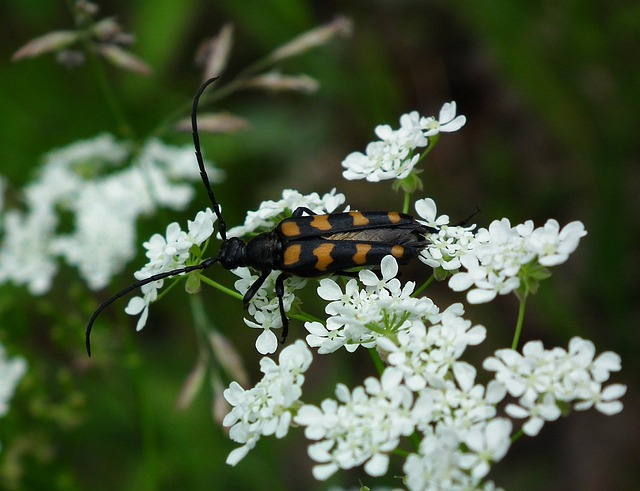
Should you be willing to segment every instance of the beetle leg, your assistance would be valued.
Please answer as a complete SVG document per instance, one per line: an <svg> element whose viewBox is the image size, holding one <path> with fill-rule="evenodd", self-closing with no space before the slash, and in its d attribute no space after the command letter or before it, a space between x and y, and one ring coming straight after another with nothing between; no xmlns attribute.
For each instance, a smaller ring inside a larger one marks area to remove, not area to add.
<svg viewBox="0 0 640 491"><path fill-rule="evenodd" d="M247 309L250 302L260 288L263 284L271 272L271 269L266 271L262 272L261 276L252 284L244 295L243 300L244 308Z"/></svg>
<svg viewBox="0 0 640 491"><path fill-rule="evenodd" d="M283 273L277 277L275 284L275 292L278 299L280 313L281 315L283 331L282 332L281 343L285 343L288 333L288 319L284 308L283 297L285 292L284 289L284 282L287 276Z"/></svg>
<svg viewBox="0 0 640 491"><path fill-rule="evenodd" d="M293 212L291 216L291 217L296 218L303 216L305 213L310 216L317 215L317 214L308 208L306 207L297 207Z"/></svg>

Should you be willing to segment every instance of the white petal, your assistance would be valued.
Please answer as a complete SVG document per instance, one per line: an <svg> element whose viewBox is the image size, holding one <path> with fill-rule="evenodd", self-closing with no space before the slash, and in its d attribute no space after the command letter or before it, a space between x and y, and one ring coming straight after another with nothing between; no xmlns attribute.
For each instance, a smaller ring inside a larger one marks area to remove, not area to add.
<svg viewBox="0 0 640 491"><path fill-rule="evenodd" d="M278 342L276 335L269 329L265 329L258 337L255 342L256 349L259 353L264 355L273 353L277 350Z"/></svg>
<svg viewBox="0 0 640 491"><path fill-rule="evenodd" d="M389 462L389 458L387 455L378 453L373 456L372 458L367 461L364 467L365 472L371 476L376 477L385 475L387 471Z"/></svg>

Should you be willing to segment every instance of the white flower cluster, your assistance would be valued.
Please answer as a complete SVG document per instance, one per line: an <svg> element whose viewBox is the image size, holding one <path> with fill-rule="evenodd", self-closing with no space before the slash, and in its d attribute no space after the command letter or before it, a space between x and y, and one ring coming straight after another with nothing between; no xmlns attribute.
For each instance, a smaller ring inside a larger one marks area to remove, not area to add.
<svg viewBox="0 0 640 491"><path fill-rule="evenodd" d="M37 295L47 292L58 269L58 259L62 258L69 264L78 268L81 275L91 289L101 289L135 254L135 223L140 215L149 214L159 207L181 209L189 203L193 196L192 186L185 181L197 180L199 176L191 147L178 148L166 145L157 140L149 140L134 157L129 144L116 141L111 135L102 135L93 139L79 142L47 154L38 179L24 189L25 211L7 210L2 218L3 237L0 246L0 283L9 281L26 286L32 294ZM71 232L60 231L66 224L67 214L73 225ZM210 174L215 179L221 178L218 171ZM132 164L123 167L132 158Z"/></svg>
<svg viewBox="0 0 640 491"><path fill-rule="evenodd" d="M304 374L311 364L312 354L302 341L298 341L282 350L278 358L279 364L265 357L260 360L260 369L264 376L252 389L245 390L236 382L232 382L229 388L224 391L224 396L232 408L223 421L223 425L230 428L229 436L234 441L243 445L231 452L227 459L227 464L236 465L253 448L261 436L273 435L277 438L283 438L288 432L292 419L293 410L300 404L299 400L302 394L301 387L304 381Z"/></svg>
<svg viewBox="0 0 640 491"><path fill-rule="evenodd" d="M190 258L190 252L193 246L199 247L213 234L213 228L216 217L212 210L208 208L204 211L198 212L194 221L188 221L188 232L182 231L178 223L174 222L167 226L165 237L156 233L143 245L147 250L146 255L150 261L134 275L137 280L143 280L155 275L184 267ZM136 329L140 330L145 326L148 315L149 305L157 299L158 291L164 285L164 280L158 280L142 286L141 290L142 296L133 296L124 311L130 315L140 315Z"/></svg>
<svg viewBox="0 0 640 491"><path fill-rule="evenodd" d="M467 226L455 226L449 225L449 217L445 215L438 216L436 204L433 199L428 198L416 201L415 208L419 221L429 227L436 229L436 232L428 235L428 243L421 253L420 260L434 269L441 268L446 272L457 271L461 266L461 258L469 254L478 243L473 232L475 225Z"/></svg>
<svg viewBox="0 0 640 491"><path fill-rule="evenodd" d="M496 375L485 385L476 382L476 368L462 360L468 347L482 344L488 330L463 318L462 304L455 304L441 312L430 300L412 298L413 283L402 286L396 277L398 270L395 258L388 256L381 262L380 278L369 271L361 271L358 280L350 279L343 290L333 279L321 280L318 292L327 302L327 323L307 322L307 344L318 349L318 353L330 353L344 346L350 352L360 345L376 348L386 366L380 378L367 378L362 386L350 390L343 384L338 384L334 398L325 399L319 406L303 403L297 385L290 398L280 397L282 383L273 377L259 383L257 392L245 391L233 384L227 399L234 405L232 422L244 421L233 440L243 444L228 457L233 464L240 460L262 435L284 436L292 422L305 428L305 436L312 441L307 452L316 463L312 475L322 481L341 469L349 469L362 465L365 472L374 477L388 473L390 456L409 435L418 435L421 441L416 451L404 460L404 482L409 490L470 489L494 490L494 484L486 479L492 465L504 457L511 444L512 423L498 413L506 394L519 398L517 404L507 404L505 411L512 418L529 418L523 427L525 433L536 435L544 421L558 418L562 404L572 403L576 411L593 406L606 414L614 414L623 408L619 400L626 388L621 384L603 385L611 373L620 369L620 356L609 352L596 357L593 344L578 338L572 340L567 351L557 348L546 352L538 342L526 343L522 355L512 350L499 350L485 361L484 368ZM296 350L303 350L301 342L296 341ZM240 279L248 285L253 278ZM285 383L291 383L285 371Z"/></svg>
<svg viewBox="0 0 640 491"><path fill-rule="evenodd" d="M400 116L400 129L394 130L388 125L380 125L375 128L375 132L380 140L368 144L364 153L354 152L348 155L341 164L344 168L343 177L348 180L365 179L371 182L376 182L389 179L403 179L407 177L420 159L420 154L415 150L429 146L429 138L441 132L453 132L461 128L466 122L466 118L461 115L456 117L456 105L454 101L443 105L438 118L420 116L416 111Z"/></svg>
<svg viewBox="0 0 640 491"><path fill-rule="evenodd" d="M566 261L568 257L577 247L581 237L585 236L586 232L582 223L578 221L571 222L560 230L557 220L550 219L543 227L535 228L531 220L519 225L512 227L508 219L493 221L487 229L481 228L472 239L465 233L459 230L455 233L461 238L465 253L456 255L460 265L467 270L455 273L449 280L449 287L455 291L462 291L472 288L467 294L468 303L484 303L493 300L498 294L503 295L512 292L528 281L535 281L547 276L544 268L558 265ZM432 265L438 262L438 255L434 254L430 247L424 253L425 262ZM440 255L448 260L451 256L446 252ZM447 260L440 263L446 270ZM455 254L456 250L452 245L450 254Z"/></svg>
<svg viewBox="0 0 640 491"><path fill-rule="evenodd" d="M319 296L330 303L324 308L329 317L324 324L317 322L306 322L305 327L310 333L307 337L307 343L312 347L318 347L321 354L330 353L344 346L347 351L353 352L361 345L368 348L374 346L378 338L390 332L394 332L408 321L436 315L439 311L432 301L426 297L416 298L411 296L416 285L412 282L407 282L403 287L396 277L398 270L397 261L391 256L387 256L381 261L380 278L370 270L362 270L358 273L362 289L356 279L351 279L346 285L344 291L336 281L330 278L322 279L317 290Z"/></svg>
<svg viewBox="0 0 640 491"><path fill-rule="evenodd" d="M306 437L316 442L308 447L309 456L318 463L313 469L314 478L325 480L339 469L347 469L364 464L364 470L371 476L382 476L388 471L389 456L399 445L401 438L418 432L422 437L421 452L405 461L405 482L410 489L423 489L417 482L430 481L428 489L457 489L448 485L455 483L462 489L478 489L491 466L505 455L510 445L511 422L497 416L497 404L505 397L506 391L502 383L494 380L486 386L475 383L476 371L472 366L459 360L467 346L478 344L484 340L486 331L482 326L475 326L460 317L461 307L455 306L437 316L441 322L427 329L423 322L406 322L397 335L397 344L389 337L378 337L376 346L388 364L380 379L367 378L363 386L350 391L340 383L336 390L336 399L327 399L318 407L306 404L300 409L294 421L305 428ZM431 461L432 449L446 445L448 458Z"/></svg>
<svg viewBox="0 0 640 491"><path fill-rule="evenodd" d="M334 189L326 193L322 197L315 193L304 195L295 190L287 189L282 192L282 198L277 201L268 200L261 203L258 210L248 212L244 224L233 228L226 232L231 237L240 237L269 230L273 228L283 219L291 216L292 212L301 207L307 208L318 214L332 213L345 203L345 196Z"/></svg>
<svg viewBox="0 0 640 491"><path fill-rule="evenodd" d="M358 387L350 392L344 384L338 384L336 390L336 399L327 399L318 407L311 405L303 405L293 420L298 424L305 427L305 435L308 439L319 442L310 445L308 449L309 456L318 463L313 469L314 478L324 481L339 469L348 469L364 464L365 471L372 476L382 476L387 472L389 461L388 453L398 447L401 438L414 433L415 425L411 412L413 396L410 390L401 384L402 378L400 373L393 370L386 370L379 380L371 377L366 379L363 387Z"/></svg>
<svg viewBox="0 0 640 491"><path fill-rule="evenodd" d="M518 398L518 404L509 404L506 408L507 414L514 418L527 419L523 426L523 431L530 436L537 435L546 421L553 421L561 416L561 403L573 403L574 410L585 410L593 406L602 413L609 415L619 413L622 409L622 404L618 399L626 393L626 387L621 384L613 384L603 387L603 383L609 379L610 373L621 370L620 356L612 352L605 352L594 358L595 354L595 347L591 341L576 337L570 340L568 351L558 347L546 351L541 341L531 341L525 344L521 354L514 350L504 349L496 351L495 356L486 359L483 366L487 370L495 372L495 379L502 382L511 396Z"/></svg>

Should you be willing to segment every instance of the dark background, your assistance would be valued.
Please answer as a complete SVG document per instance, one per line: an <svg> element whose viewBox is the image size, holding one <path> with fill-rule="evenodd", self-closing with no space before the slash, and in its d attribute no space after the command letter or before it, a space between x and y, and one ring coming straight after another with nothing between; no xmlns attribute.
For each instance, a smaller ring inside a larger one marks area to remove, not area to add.
<svg viewBox="0 0 640 491"><path fill-rule="evenodd" d="M344 14L355 23L352 36L283 63L282 72L309 74L321 83L316 95L241 93L223 101L218 107L248 119L251 130L231 136L203 138L204 153L227 172L227 182L215 188L230 226L265 199L278 199L283 188L323 193L337 186L355 209L400 209L402 199L385 183L344 182L339 162L351 151L363 150L377 124L397 125L399 115L412 110L435 115L444 101L455 100L468 121L461 132L444 136L426 162L424 195L433 197L442 211L457 219L479 206L478 224L507 216L513 223L582 220L589 233L576 252L529 301L523 339L543 339L546 346L565 346L576 335L593 340L599 351L612 350L622 355L623 371L612 378L629 386L623 413L610 418L592 410L547 424L538 438L522 438L490 475L498 485L511 490L567 490L637 489L640 457L638 415L638 261L640 173L637 135L640 106L640 3L629 1L351 1L255 0L244 1L146 0L135 2L112 1L102 6L102 15L114 15L138 40L131 50L155 69L151 78L108 69L112 85L138 137L143 138L192 96L202 77L192 58L199 43L229 22L235 26L235 44L225 78L304 31ZM49 295L36 299L10 284L0 287L0 340L29 359L30 370L0 426L2 487L8 489L326 489L327 483L313 483L301 431L293 431L283 442L265 438L235 469L223 464L233 445L210 418L211 397L207 386L188 410L175 410L175 399L198 354L186 297L177 290L153 308L146 330L133 337L133 322L115 305L108 319L121 321L108 332L106 322L94 340L98 353L90 364L83 353L83 324L96 303L132 280L130 274L144 262L142 251L127 273L117 277L109 291L89 295L74 271L64 267ZM12 197L35 176L41 156L48 150L118 129L88 67L66 69L47 56L12 64L10 55L27 41L52 30L73 27L66 3L48 0L6 0L0 4L0 132L0 173L7 177ZM317 359L307 382L305 399L316 403L330 395L336 379L354 387L372 370L365 354ZM207 288L202 294L216 325L239 345L255 382L258 360L252 349L255 334L242 324L242 306ZM475 352L480 357L509 344L518 306L512 296L487 305L468 307L468 317L487 326L490 340ZM140 224L143 239L177 219L182 224L207 202L201 189L193 207L183 213L163 213ZM365 473L338 474L331 483L354 487ZM456 299L443 285L435 285L433 295L442 306ZM189 135L168 135L164 141L188 145ZM232 276L217 270L210 274L231 286ZM291 338L304 335L302 326L293 324Z"/></svg>

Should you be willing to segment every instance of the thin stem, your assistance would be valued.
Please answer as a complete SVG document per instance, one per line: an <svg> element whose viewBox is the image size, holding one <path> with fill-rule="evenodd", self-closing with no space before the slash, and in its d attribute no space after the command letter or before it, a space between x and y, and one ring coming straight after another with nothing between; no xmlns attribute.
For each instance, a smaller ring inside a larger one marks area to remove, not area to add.
<svg viewBox="0 0 640 491"><path fill-rule="evenodd" d="M510 441L511 439L511 444L515 443L518 440L524 435L524 432L522 428L520 428L517 432L512 435Z"/></svg>
<svg viewBox="0 0 640 491"><path fill-rule="evenodd" d="M405 191L404 196L403 210L401 211L404 213L408 213L410 205L411 194L410 193Z"/></svg>
<svg viewBox="0 0 640 491"><path fill-rule="evenodd" d="M97 81L99 88L105 99L115 121L118 127L118 131L123 138L130 139L135 139L135 134L127 119L118 99L110 84L102 63L87 41L84 41L85 49L89 54L89 61Z"/></svg>
<svg viewBox="0 0 640 491"><path fill-rule="evenodd" d="M526 295L524 298L520 299L520 303L519 308L518 317L511 349L515 350L517 348L522 329L524 318L526 302Z"/></svg>
<svg viewBox="0 0 640 491"><path fill-rule="evenodd" d="M419 296L435 279L435 275L432 273L430 277L416 290L414 292L412 296L415 297Z"/></svg>
<svg viewBox="0 0 640 491"><path fill-rule="evenodd" d="M378 352L375 348L369 348L369 353L371 357L375 367L379 375L381 375L386 367L382 361Z"/></svg>
<svg viewBox="0 0 640 491"><path fill-rule="evenodd" d="M251 64L243 69L236 77L225 84L216 83L215 90L210 91L202 96L200 100L200 106L204 106L225 98L237 91L242 89L248 80L262 70L267 68L274 63L267 57ZM153 132L154 136L161 136L170 129L172 125L184 115L189 113L192 108L192 102L190 101L171 113L157 129Z"/></svg>
<svg viewBox="0 0 640 491"><path fill-rule="evenodd" d="M125 139L135 139L135 135L133 130L128 121L117 97L111 86L102 62L91 43L88 33L93 21L87 22L83 22L76 12L75 2L68 0L67 4L76 25L76 29L84 31L83 35L80 36L80 41L87 56L88 60L97 82L99 89L103 95L115 121L118 127L118 131Z"/></svg>
<svg viewBox="0 0 640 491"><path fill-rule="evenodd" d="M302 312L296 313L289 313L288 315L290 319L293 319L298 320L304 322L321 322L323 321L319 318L305 312L300 311Z"/></svg>
<svg viewBox="0 0 640 491"><path fill-rule="evenodd" d="M236 291L230 289L211 279L205 276L201 275L200 278L203 282L215 288L224 293L237 299L242 300L243 296Z"/></svg>

